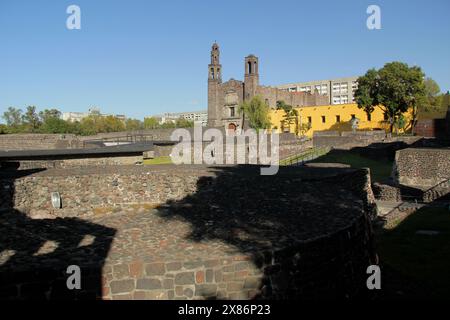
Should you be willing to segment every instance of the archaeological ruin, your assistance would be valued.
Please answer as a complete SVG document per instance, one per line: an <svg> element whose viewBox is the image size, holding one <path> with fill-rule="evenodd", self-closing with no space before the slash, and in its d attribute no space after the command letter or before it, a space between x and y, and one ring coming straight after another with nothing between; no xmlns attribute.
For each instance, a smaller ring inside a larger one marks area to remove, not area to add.
<svg viewBox="0 0 450 320"><path fill-rule="evenodd" d="M127 135L105 135L80 141L80 137L43 136L34 146L42 146L42 150L29 150L28 142L17 143L21 150L0 151L0 299L153 299L157 300L212 299L371 299L373 294L366 287L367 267L379 263L375 240L374 226L401 207L385 210L385 204L404 200L430 203L450 195L448 147L425 147L433 142L417 137L390 139L376 133L364 132L350 134L318 133L312 141L303 141L289 134L280 136L280 153L283 158L317 148L340 148L349 152L393 159L392 175L390 181L372 182L370 169L351 168L348 164L306 163L282 166L275 176L260 176L260 165L142 165L145 154L168 156L175 143L163 140L170 136L169 131L158 130L146 133L152 138L118 143ZM82 274L80 290L67 290L67 268L71 266L79 266ZM58 141L68 139L72 142L64 143Z"/></svg>

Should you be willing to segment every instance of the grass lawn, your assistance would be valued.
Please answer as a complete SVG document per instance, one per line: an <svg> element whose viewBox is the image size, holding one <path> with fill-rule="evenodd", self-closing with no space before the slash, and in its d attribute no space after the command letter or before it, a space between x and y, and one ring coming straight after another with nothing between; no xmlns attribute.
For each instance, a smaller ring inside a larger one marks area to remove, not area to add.
<svg viewBox="0 0 450 320"><path fill-rule="evenodd" d="M143 161L143 164L146 165L150 165L167 164L172 164L172 162L170 156L162 156L164 157L159 157L152 159L147 159Z"/></svg>
<svg viewBox="0 0 450 320"><path fill-rule="evenodd" d="M393 165L392 161L389 161L384 159L376 160L367 158L353 152L342 150L344 151L338 151L334 150L322 156L312 161L312 162L339 163L347 164L354 168L370 168L371 174L372 182L382 182L386 180L390 177Z"/></svg>
<svg viewBox="0 0 450 320"><path fill-rule="evenodd" d="M418 211L407 218L392 230L380 232L377 238L377 250L380 257L380 262L400 278L409 279L410 284L414 283L420 288L426 288L422 293L419 289L419 295L423 295L423 298L450 298L450 211L446 208L423 208ZM441 232L437 235L419 235L415 233L419 230L432 230ZM401 285L397 290L404 290L404 285ZM396 279L390 283L395 286ZM382 286L383 284L383 273L382 275Z"/></svg>

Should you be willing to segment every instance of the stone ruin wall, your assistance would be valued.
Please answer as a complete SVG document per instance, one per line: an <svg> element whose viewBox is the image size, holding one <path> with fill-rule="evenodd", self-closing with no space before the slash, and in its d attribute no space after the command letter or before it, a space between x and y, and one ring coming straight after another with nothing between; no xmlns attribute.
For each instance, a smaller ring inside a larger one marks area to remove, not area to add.
<svg viewBox="0 0 450 320"><path fill-rule="evenodd" d="M355 147L362 146L366 146L370 144L375 142L379 142L383 141L386 137L385 131L362 131L354 133L352 132L342 132L340 133L336 131L315 131L313 137L313 143L314 147L336 147L344 149L349 149Z"/></svg>
<svg viewBox="0 0 450 320"><path fill-rule="evenodd" d="M144 136L144 141L169 141L174 129L147 129L130 132L122 132L102 133L92 136L79 136L71 134L0 134L0 151L21 150L38 150L61 149L91 148L97 146L87 143L92 140L97 141L107 140L117 138L120 140L125 141L136 135L137 142L141 141L140 135ZM289 141L294 141L298 140L295 135L282 133L280 136L280 142ZM194 137L194 128L186 128L192 137ZM225 131L223 127L215 128L219 130L225 135Z"/></svg>
<svg viewBox="0 0 450 320"><path fill-rule="evenodd" d="M134 165L142 162L143 158L142 156L134 156L115 155L108 157L93 157L66 159L62 159L30 160L24 160L0 162L0 169L3 167L14 166L18 166L17 168L21 170L40 169L67 168L75 168L91 166L98 167L124 165Z"/></svg>
<svg viewBox="0 0 450 320"><path fill-rule="evenodd" d="M392 174L393 182L381 183L373 183L372 189L377 199L384 201L394 201L398 202L405 201L417 201L427 203L433 202L436 200L444 202L450 192L450 149L440 148L409 148L396 151Z"/></svg>
<svg viewBox="0 0 450 320"><path fill-rule="evenodd" d="M144 159L143 155L110 154L109 156L98 156L88 155L84 157L80 156L73 157L69 155L65 156L61 155L52 157L51 155L45 159L27 160L16 160L0 161L0 168L5 167L16 167L21 170L28 169L42 169L65 168L73 168L94 166L97 167L140 164ZM302 152L312 147L311 141L300 141L297 139L293 139L288 136L280 139L279 154L279 160L283 159ZM236 144L234 150L234 163L239 164L249 163L247 146L242 147L242 144ZM153 150L153 157L165 157L170 156L175 145L154 145ZM224 145L223 149L219 149L215 151L217 156L218 154L226 155L226 146ZM191 158L193 164L194 144L190 142ZM203 150L212 142L202 142ZM238 155L244 160L238 163Z"/></svg>
<svg viewBox="0 0 450 320"><path fill-rule="evenodd" d="M398 184L414 186L419 186L432 187L449 179L450 179L450 148L409 148L397 151L395 158L394 175L395 182Z"/></svg>
<svg viewBox="0 0 450 320"><path fill-rule="evenodd" d="M351 192L360 196L365 212L335 232L314 239L303 241L289 247L246 254L225 255L220 257L206 257L192 261L170 259L154 262L125 262L115 265L106 264L102 270L102 289L99 298L108 299L200 299L211 297L222 299L285 298L305 297L313 298L358 296L365 284L367 266L374 263L374 251L369 217L371 204L370 179L366 170L353 170L348 173L332 178L346 190L350 187ZM118 167L96 172L93 168L82 172L62 170L51 170L16 179L4 177L0 180L1 209L7 209L10 205L34 218L77 217L102 215L112 207L120 211L121 207L139 203L161 204L171 200L180 200L197 191L197 182L203 177L215 177L212 169L187 167L176 170L171 167L160 167L156 170L136 167ZM48 288L50 296L57 299L68 298L62 295L52 296L55 283L63 283L64 273L60 273L61 281L45 282L48 277L56 272L51 270L34 270L31 275L23 274L24 283L18 283L9 278L2 278L1 285L7 285L14 299L27 297L29 288L43 287ZM49 194L57 190L62 196L63 209L52 209ZM236 176L236 188L245 181L245 177ZM64 291L71 298L80 293ZM89 291L89 285L85 285L85 290ZM42 281L36 285L36 279Z"/></svg>
<svg viewBox="0 0 450 320"><path fill-rule="evenodd" d="M71 134L0 134L0 150L23 150L46 149L69 148L74 148L78 146L76 136Z"/></svg>

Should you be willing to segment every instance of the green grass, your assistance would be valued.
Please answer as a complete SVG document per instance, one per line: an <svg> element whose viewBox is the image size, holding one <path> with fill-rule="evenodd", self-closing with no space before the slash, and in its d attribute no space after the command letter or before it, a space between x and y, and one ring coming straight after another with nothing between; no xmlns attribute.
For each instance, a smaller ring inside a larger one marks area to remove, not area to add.
<svg viewBox="0 0 450 320"><path fill-rule="evenodd" d="M386 265L400 275L405 277L427 289L427 297L432 298L450 298L450 211L446 208L423 208L402 221L398 226L391 230L381 233L378 238L377 249L382 264ZM441 234L433 236L415 234L419 230L436 230Z"/></svg>
<svg viewBox="0 0 450 320"><path fill-rule="evenodd" d="M392 161L384 160L376 160L367 158L355 153L348 151L332 151L312 161L312 162L335 163L341 163L350 165L353 168L370 168L371 174L372 182L382 182L386 180L390 177L393 165Z"/></svg>
<svg viewBox="0 0 450 320"><path fill-rule="evenodd" d="M289 165L297 162L306 161L315 156L321 156L329 152L329 148L313 148L308 150L307 150L299 154L294 155L284 159L280 160L280 165L283 166Z"/></svg>
<svg viewBox="0 0 450 320"><path fill-rule="evenodd" d="M159 157L152 159L147 159L143 161L143 164L146 165L151 165L168 164L172 164L172 162L170 156L162 156L164 157Z"/></svg>

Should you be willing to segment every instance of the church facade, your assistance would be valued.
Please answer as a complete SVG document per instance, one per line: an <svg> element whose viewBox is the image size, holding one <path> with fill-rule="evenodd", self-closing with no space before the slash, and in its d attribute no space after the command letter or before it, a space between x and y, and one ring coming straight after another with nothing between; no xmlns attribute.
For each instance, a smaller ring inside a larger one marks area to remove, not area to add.
<svg viewBox="0 0 450 320"><path fill-rule="evenodd" d="M260 96L271 109L275 109L277 101L282 101L295 107L301 107L327 105L329 101L328 95L321 95L317 91L311 92L290 92L277 88L259 85L259 61L257 56L250 55L245 58L244 65L244 81L232 79L226 82L222 82L222 67L220 63L220 49L218 44L214 42L211 52L211 62L208 66L208 126L224 128L229 132L240 131L243 125L243 117L239 109L239 105L243 102L251 99L256 95Z"/></svg>

